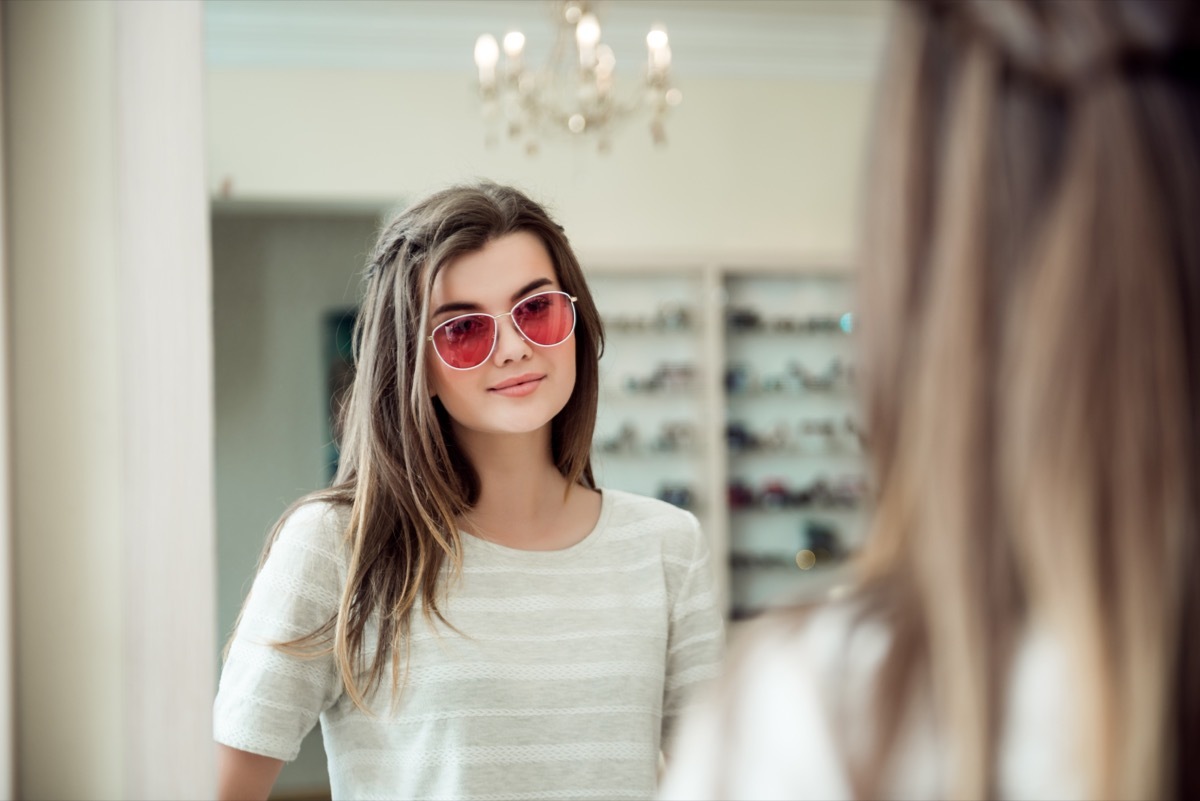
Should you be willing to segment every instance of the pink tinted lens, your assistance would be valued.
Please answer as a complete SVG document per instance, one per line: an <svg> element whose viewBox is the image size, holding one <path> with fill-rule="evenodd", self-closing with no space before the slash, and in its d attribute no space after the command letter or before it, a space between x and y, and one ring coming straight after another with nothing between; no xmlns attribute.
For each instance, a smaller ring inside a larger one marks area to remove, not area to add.
<svg viewBox="0 0 1200 801"><path fill-rule="evenodd" d="M451 367L465 369L479 366L487 359L492 349L495 333L495 322L492 317L485 315L468 315L451 320L434 330L433 339L434 345L442 359Z"/></svg>
<svg viewBox="0 0 1200 801"><path fill-rule="evenodd" d="M554 292L532 296L516 306L513 311L513 319L524 336L530 341L542 346L553 346L561 343L572 333L575 321L574 307L569 297L562 293Z"/></svg>

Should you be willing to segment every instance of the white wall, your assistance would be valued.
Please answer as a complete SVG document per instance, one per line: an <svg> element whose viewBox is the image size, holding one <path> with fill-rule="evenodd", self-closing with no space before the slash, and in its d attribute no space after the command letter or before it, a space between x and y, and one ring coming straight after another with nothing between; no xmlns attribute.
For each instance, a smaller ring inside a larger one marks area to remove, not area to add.
<svg viewBox="0 0 1200 801"><path fill-rule="evenodd" d="M423 194L453 181L482 176L522 186L554 208L579 252L590 257L692 253L724 256L723 262L746 257L811 255L847 258L853 247L862 148L870 98L868 81L691 79L680 83L685 99L667 123L668 146L656 150L644 125L622 131L608 156L571 141L547 142L538 156L529 158L518 145L503 140L493 150L484 147L484 131L470 73L409 73L357 70L209 69L209 184L216 195L227 185L236 199L377 202L384 205Z"/></svg>
<svg viewBox="0 0 1200 801"><path fill-rule="evenodd" d="M218 214L213 219L213 287L215 316L216 482L218 541L218 627L222 642L228 635L253 576L267 531L283 510L300 495L324 485L329 478L324 469L327 412L325 363L322 356L325 313L355 305L359 276L377 229L372 216L298 213ZM322 785L327 781L318 731L307 739L298 759L282 772L275 790L281 794Z"/></svg>

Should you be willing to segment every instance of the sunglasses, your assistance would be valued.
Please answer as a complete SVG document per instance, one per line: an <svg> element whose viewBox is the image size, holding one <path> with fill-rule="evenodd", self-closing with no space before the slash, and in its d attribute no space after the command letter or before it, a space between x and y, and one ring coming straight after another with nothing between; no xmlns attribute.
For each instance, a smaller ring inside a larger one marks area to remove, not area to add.
<svg viewBox="0 0 1200 801"><path fill-rule="evenodd" d="M530 296L520 301L509 312L501 314L472 313L454 317L439 324L428 338L438 356L448 367L458 370L468 370L481 366L491 357L498 338L497 320L508 315L524 339L540 347L552 347L564 343L573 332L576 320L575 305L577 298L561 291L547 291Z"/></svg>

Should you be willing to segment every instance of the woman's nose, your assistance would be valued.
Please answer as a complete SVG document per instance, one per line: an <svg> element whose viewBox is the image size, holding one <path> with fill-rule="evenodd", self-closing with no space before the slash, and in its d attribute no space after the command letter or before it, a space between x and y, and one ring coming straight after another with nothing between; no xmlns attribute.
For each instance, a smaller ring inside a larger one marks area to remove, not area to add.
<svg viewBox="0 0 1200 801"><path fill-rule="evenodd" d="M527 358L532 355L532 346L521 333L510 315L496 320L497 330L497 342L493 357L495 364L501 365Z"/></svg>

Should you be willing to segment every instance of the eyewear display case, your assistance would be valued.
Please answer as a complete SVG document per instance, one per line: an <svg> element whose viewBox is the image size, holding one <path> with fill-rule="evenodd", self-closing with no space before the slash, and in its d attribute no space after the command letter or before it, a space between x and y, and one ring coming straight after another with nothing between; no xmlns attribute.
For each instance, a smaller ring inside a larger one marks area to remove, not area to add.
<svg viewBox="0 0 1200 801"><path fill-rule="evenodd" d="M832 267L716 265L584 265L608 335L601 367L601 396L592 457L600 485L656 496L694 512L711 540L724 610L733 621L751 617L766 608L824 594L838 584L846 558L863 543L865 471L855 377L853 282L850 272Z"/></svg>

